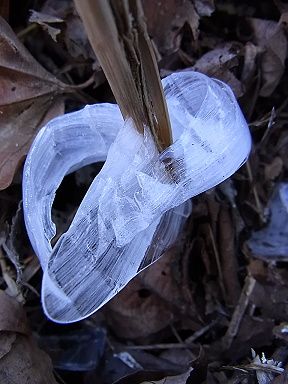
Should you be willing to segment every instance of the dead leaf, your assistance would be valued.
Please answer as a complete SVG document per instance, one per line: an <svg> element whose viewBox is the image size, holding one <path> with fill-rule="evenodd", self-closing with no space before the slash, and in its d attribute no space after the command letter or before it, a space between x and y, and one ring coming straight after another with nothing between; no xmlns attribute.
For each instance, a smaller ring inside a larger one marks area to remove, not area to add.
<svg viewBox="0 0 288 384"><path fill-rule="evenodd" d="M139 276L146 289L148 289L153 293L157 294L164 301L179 314L189 313L195 315L193 311L193 303L187 301L183 292L183 281L181 271L181 264L183 261L180 257L180 252L179 247L175 246L165 252L165 254L153 265L142 272ZM187 264L184 268L188 268Z"/></svg>
<svg viewBox="0 0 288 384"><path fill-rule="evenodd" d="M39 129L44 123L53 117L57 116L63 109L63 101L60 100L62 95L66 92L71 92L71 87L61 82L42 67L30 54L17 38L7 23L2 19L0 19L0 45L1 49L0 64L0 167L0 190L4 189L10 185L19 163L25 156L29 148L31 142Z"/></svg>
<svg viewBox="0 0 288 384"><path fill-rule="evenodd" d="M190 365L182 364L176 364L170 361L154 355L140 350L127 351L122 351L119 353L114 353L106 363L104 375L106 383L121 384L139 384L145 381L153 384L156 380L160 380L168 376L175 376L186 373Z"/></svg>
<svg viewBox="0 0 288 384"><path fill-rule="evenodd" d="M195 308L191 302L186 299L183 290L183 282L181 278L180 266L176 264L179 262L179 248L175 247L169 250L155 263L141 272L141 274L134 279L113 299L106 306L107 319L114 331L118 336L134 339L142 337L146 337L163 329L172 322L174 318L186 314L190 316L195 315ZM177 281L178 276L179 282Z"/></svg>
<svg viewBox="0 0 288 384"><path fill-rule="evenodd" d="M48 33L55 42L57 42L57 37L59 33L60 35L61 29L57 28L49 24L55 24L62 23L65 21L60 18L43 13L35 11L36 10L31 10L31 14L29 18L29 22L39 24L44 30L48 32Z"/></svg>
<svg viewBox="0 0 288 384"><path fill-rule="evenodd" d="M205 15L209 15L213 12L214 8L213 2L208 0L204 1L199 0L194 2L186 0L176 1L178 0L160 1L147 0L143 2L144 11L147 21L148 27L148 31L155 43L160 53L164 55L169 54L175 51L179 48L181 40L181 30L186 22L190 27L194 38L196 41L198 37L198 29L200 16Z"/></svg>
<svg viewBox="0 0 288 384"><path fill-rule="evenodd" d="M15 332L23 334L27 336L30 332L29 328L27 324L27 319L24 311L22 306L14 299L8 296L4 291L0 291L0 333L4 331L9 332Z"/></svg>
<svg viewBox="0 0 288 384"><path fill-rule="evenodd" d="M175 376L170 376L158 381L153 381L153 384L186 384L189 377L191 372L192 372L192 368L189 368L185 373ZM145 381L140 384L151 384L151 382Z"/></svg>
<svg viewBox="0 0 288 384"><path fill-rule="evenodd" d="M221 44L205 54L198 60L192 68L196 71L203 73L211 77L214 77L226 83L231 87L237 98L243 96L243 87L241 83L235 76L231 70L239 65L238 57L241 53L242 45L238 43L234 42L229 42L224 44Z"/></svg>
<svg viewBox="0 0 288 384"><path fill-rule="evenodd" d="M285 61L287 54L287 42L282 23L278 23L270 20L251 18L249 22L254 32L254 43L265 50L261 58L262 86L260 90L260 96L267 97L275 90L285 70Z"/></svg>
<svg viewBox="0 0 288 384"><path fill-rule="evenodd" d="M60 2L52 0L47 0L43 5L41 12L50 16L51 17L61 18L65 23L65 27L63 30L63 40L65 45L68 52L73 58L78 58L91 59L95 62L95 66L99 72L100 70L99 65L96 58L92 48L90 44L82 22L79 16L75 11L73 2L66 0Z"/></svg>
<svg viewBox="0 0 288 384"><path fill-rule="evenodd" d="M257 60L258 55L264 52L264 49L260 47L255 45L251 42L247 42L243 50L244 54L244 62L241 77L241 81L247 86L251 85L252 80L255 76L257 69L256 58Z"/></svg>
<svg viewBox="0 0 288 384"><path fill-rule="evenodd" d="M135 339L145 337L161 330L171 323L173 316L171 312L167 307L166 303L144 286L139 277L136 277L114 298L106 305L105 312L107 316L107 321L117 335L122 338L126 338Z"/></svg>
<svg viewBox="0 0 288 384"><path fill-rule="evenodd" d="M285 371L280 375L275 378L271 383L272 384L288 384L288 371L286 368Z"/></svg>
<svg viewBox="0 0 288 384"><path fill-rule="evenodd" d="M85 59L91 59L96 63L94 64L98 71L102 70L101 69L86 35L83 24L79 16L72 13L66 17L66 28L64 32L64 40L68 51L72 57L77 58L82 57Z"/></svg>
<svg viewBox="0 0 288 384"><path fill-rule="evenodd" d="M29 329L26 316L22 306L14 299L8 296L4 291L0 291L0 380L1 384L20 384L24 383L35 384L57 384L52 373L52 366L51 361L47 355L37 347Z"/></svg>
<svg viewBox="0 0 288 384"><path fill-rule="evenodd" d="M52 366L51 361L47 355L37 347L31 337L26 337L22 335L17 335L16 339L12 346L11 350L4 356L0 360L0 380L1 384L21 384L25 383L34 384L57 384L57 383L52 374Z"/></svg>
<svg viewBox="0 0 288 384"><path fill-rule="evenodd" d="M264 171L265 175L265 179L268 180L272 181L277 178L281 174L283 167L283 161L280 156L276 156L272 161L270 164L265 165L265 169Z"/></svg>

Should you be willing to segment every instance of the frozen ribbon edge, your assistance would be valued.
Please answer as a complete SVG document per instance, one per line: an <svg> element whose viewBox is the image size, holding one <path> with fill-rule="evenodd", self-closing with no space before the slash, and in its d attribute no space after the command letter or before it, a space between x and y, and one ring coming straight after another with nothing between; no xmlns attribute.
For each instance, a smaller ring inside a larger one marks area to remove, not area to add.
<svg viewBox="0 0 288 384"><path fill-rule="evenodd" d="M248 128L232 92L224 83L194 72L182 72L170 76L162 81L171 120L174 144L159 155L147 130L144 137L138 134L129 122L124 124L117 106L99 105L55 119L39 132L26 161L23 187L25 219L30 239L44 270L42 293L42 303L47 316L58 322L71 322L86 317L98 309L128 283L141 268L141 261L154 236L162 215L191 197L212 187L234 173L245 160L250 150L251 142ZM109 151L107 160L100 174L96 177L79 208L70 228L59 240L52 251L50 241L55 233L51 220L51 208L56 189L66 173L86 163L104 160L104 152L108 150L105 136L116 134L118 128L119 132ZM55 163L58 168L57 175L44 193L42 187L37 191L33 183L36 179L41 187L44 182L43 177L50 180ZM40 217L45 217L42 238L38 239L37 227L40 222L35 216L39 199L41 208ZM48 153L42 153L44 148L52 141L55 152L52 163L45 169ZM64 151L68 148L63 128L64 124L70 128L69 154ZM85 243L89 230L93 232L94 240ZM96 156L95 148L103 146L101 155ZM178 218L187 209L178 207ZM38 156L43 166L41 170L37 169ZM81 113L85 119L77 130ZM174 181L167 172L167 164L174 176ZM100 134L93 136L91 126ZM171 212L167 222L173 223ZM183 220L179 219L177 224L179 229ZM66 153L66 161L60 158ZM43 139L46 133L48 143ZM126 255L130 255L128 265ZM96 239L100 232L102 237Z"/></svg>

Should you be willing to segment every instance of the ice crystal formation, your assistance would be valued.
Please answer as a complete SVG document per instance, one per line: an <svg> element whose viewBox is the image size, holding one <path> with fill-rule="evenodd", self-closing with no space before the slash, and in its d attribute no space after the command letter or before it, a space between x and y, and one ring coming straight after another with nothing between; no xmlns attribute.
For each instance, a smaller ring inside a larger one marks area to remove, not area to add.
<svg viewBox="0 0 288 384"><path fill-rule="evenodd" d="M56 322L67 323L85 318L101 307L129 282L143 267L157 259L166 248L174 242L191 210L189 199L221 182L233 174L245 161L250 151L251 141L248 127L232 92L225 83L195 72L187 71L170 75L162 81L172 128L173 144L161 153L157 151L149 129L144 126L144 135L137 132L131 120L124 121L117 105L101 104L87 106L80 111L64 115L49 122L38 134L29 152L24 169L23 192L25 220L30 240L43 268L42 303L46 315ZM51 210L56 191L65 175L85 165L105 160L103 168L93 181L80 206L69 228L52 247L51 242L57 230L51 219Z"/></svg>

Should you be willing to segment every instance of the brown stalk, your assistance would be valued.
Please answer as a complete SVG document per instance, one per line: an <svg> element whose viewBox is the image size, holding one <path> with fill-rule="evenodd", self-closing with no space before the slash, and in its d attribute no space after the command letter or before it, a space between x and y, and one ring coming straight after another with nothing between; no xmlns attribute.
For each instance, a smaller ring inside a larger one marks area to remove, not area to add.
<svg viewBox="0 0 288 384"><path fill-rule="evenodd" d="M142 133L144 124L150 128L159 151L165 150L172 142L171 129L162 87L155 57L147 31L142 8L141 0L75 0L76 7L83 22L90 42L104 72L124 118L132 117L138 131Z"/></svg>

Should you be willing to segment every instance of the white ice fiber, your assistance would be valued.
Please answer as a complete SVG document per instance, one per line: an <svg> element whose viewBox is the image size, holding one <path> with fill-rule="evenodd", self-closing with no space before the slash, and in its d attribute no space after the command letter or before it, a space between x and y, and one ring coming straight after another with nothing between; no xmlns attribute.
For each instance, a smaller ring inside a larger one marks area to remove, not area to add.
<svg viewBox="0 0 288 384"><path fill-rule="evenodd" d="M230 176L241 166L248 156L251 145L249 130L232 91L225 83L195 72L187 71L170 75L162 81L172 127L173 144L160 154L157 150L149 130L144 126L144 136L137 132L131 120L123 121L118 106L109 104L90 105L78 112L67 114L51 121L37 135L26 160L23 181L23 196L26 227L33 247L40 260L44 272L42 288L42 305L47 316L56 322L67 323L85 318L101 307L131 280L143 267L157 259L166 248L174 242L190 211L190 198L216 185ZM89 188L67 232L63 234L52 249L51 240L57 231L51 219L51 210L56 191L65 175L87 164L106 160L105 164Z"/></svg>

